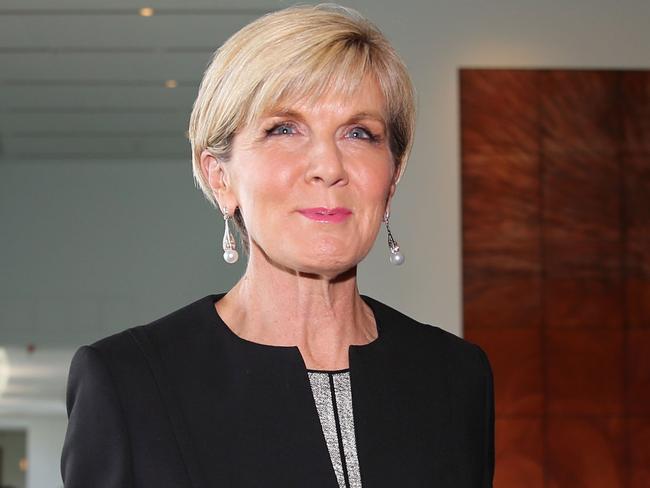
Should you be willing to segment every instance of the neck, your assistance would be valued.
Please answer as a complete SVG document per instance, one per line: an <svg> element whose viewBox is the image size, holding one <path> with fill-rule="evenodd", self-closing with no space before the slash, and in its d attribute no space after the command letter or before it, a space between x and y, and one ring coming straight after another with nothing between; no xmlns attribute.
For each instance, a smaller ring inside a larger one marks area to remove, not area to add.
<svg viewBox="0 0 650 488"><path fill-rule="evenodd" d="M377 338L377 330L372 312L360 296L357 288L356 267L334 277L307 274L280 268L258 256L253 251L245 274L229 293L217 303L217 312L238 336L251 341L267 345L298 346L307 369L344 369L348 367L348 347L353 344L367 344Z"/></svg>

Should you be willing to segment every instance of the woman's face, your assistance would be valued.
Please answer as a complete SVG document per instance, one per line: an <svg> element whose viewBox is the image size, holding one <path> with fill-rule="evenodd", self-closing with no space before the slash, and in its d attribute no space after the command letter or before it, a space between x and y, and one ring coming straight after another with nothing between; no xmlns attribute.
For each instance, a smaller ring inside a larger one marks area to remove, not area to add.
<svg viewBox="0 0 650 488"><path fill-rule="evenodd" d="M350 98L330 94L313 103L296 101L275 112L265 114L234 137L231 160L220 165L220 187L217 193L220 205L232 212L235 206L240 207L251 241L251 258L256 260L258 252L274 264L293 271L334 277L356 265L367 255L375 239L388 203L394 192L395 168L389 145L385 115L385 100L374 80L368 78ZM217 175L210 174L211 183Z"/></svg>

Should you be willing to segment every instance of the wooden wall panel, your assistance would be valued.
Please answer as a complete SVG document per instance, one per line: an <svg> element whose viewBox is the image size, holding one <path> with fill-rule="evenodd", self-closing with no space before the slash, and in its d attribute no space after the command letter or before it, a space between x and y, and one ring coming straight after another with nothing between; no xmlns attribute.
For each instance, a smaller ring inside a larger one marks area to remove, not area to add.
<svg viewBox="0 0 650 488"><path fill-rule="evenodd" d="M543 373L541 357L539 331L532 328L487 328L474 330L471 338L481 345L491 359L493 374L498 380L495 384L496 415L500 417L513 417L530 416L537 417L543 414ZM508 351L508 354L502 354L501 351Z"/></svg>
<svg viewBox="0 0 650 488"><path fill-rule="evenodd" d="M548 465L547 486L554 488L623 488L626 484L626 469L624 435L624 423L622 418L584 417L554 417L549 420L545 434L548 454Z"/></svg>
<svg viewBox="0 0 650 488"><path fill-rule="evenodd" d="M462 174L464 336L482 346L490 358L495 376L497 455L495 488L545 487L633 488L650 486L650 296L650 72L598 70L465 70L460 71Z"/></svg>
<svg viewBox="0 0 650 488"><path fill-rule="evenodd" d="M467 327L539 327L534 318L540 317L541 303L539 299L541 286L540 263L539 165L537 125L536 89L537 79L533 73L500 71L490 74L477 71L461 77L463 159L471 162L466 165L463 180L463 238L464 319Z"/></svg>
<svg viewBox="0 0 650 488"><path fill-rule="evenodd" d="M540 99L542 115L538 120L538 126L541 130L543 151L550 153L565 153L570 152L616 155L618 146L617 87L618 74L614 72L598 71L551 70L535 72L540 79Z"/></svg>
<svg viewBox="0 0 650 488"><path fill-rule="evenodd" d="M647 448L650 446L650 420L646 417L632 417L627 420L627 437L628 441L627 448L630 457L628 467L630 488L647 488L650 484L650 449Z"/></svg>
<svg viewBox="0 0 650 488"><path fill-rule="evenodd" d="M536 154L538 142L537 76L536 72L500 70L485 71L479 70L463 71L461 79L461 114L463 126L461 135L462 147L474 151L486 148L517 149Z"/></svg>
<svg viewBox="0 0 650 488"><path fill-rule="evenodd" d="M650 329L632 329L628 331L625 363L627 384L626 397L627 413L633 415L650 416ZM648 449L650 452L650 444L648 444Z"/></svg>
<svg viewBox="0 0 650 488"><path fill-rule="evenodd" d="M546 334L546 373L547 383L546 396L547 414L554 415L587 416L602 415L619 416L623 414L623 384L624 367L623 346L623 332L619 330L604 330L549 330Z"/></svg>
<svg viewBox="0 0 650 488"><path fill-rule="evenodd" d="M544 267L546 272L554 276L564 276L578 273L588 275L620 274L621 244L621 229L620 172L618 162L609 156L590 154L543 154L544 167L543 188L543 214L545 258Z"/></svg>
<svg viewBox="0 0 650 488"><path fill-rule="evenodd" d="M464 320L465 328L473 330L489 327L516 327L537 328L541 326L541 278L538 273L515 273L499 272L494 269L492 273L465 269L463 293L464 304ZM638 287L630 292L640 292Z"/></svg>
<svg viewBox="0 0 650 488"><path fill-rule="evenodd" d="M513 486L531 488L544 488L544 483L542 441L544 433L541 418L498 418L495 425L496 437L496 444L495 448L496 456L499 461L499 467L495 474L494 486Z"/></svg>
<svg viewBox="0 0 650 488"><path fill-rule="evenodd" d="M626 301L628 309L628 318L630 327L650 327L650 130L647 134L649 144L647 148L635 141L631 142L628 147L631 151L623 155L623 162L625 169L624 192L624 211L626 226L625 258L626 288ZM634 154L631 150L642 150L648 149L647 153L639 152ZM644 115L650 119L650 103L648 103L649 110ZM646 122L646 126L650 127L650 122Z"/></svg>
<svg viewBox="0 0 650 488"><path fill-rule="evenodd" d="M647 72L639 72L632 71L620 73L620 86L622 129L621 148L624 153L650 155L650 79Z"/></svg>
<svg viewBox="0 0 650 488"><path fill-rule="evenodd" d="M464 188L468 197L464 202L467 215L465 225L467 268L473 271L494 271L534 273L540 270L539 253L539 207L538 203L539 185L538 175L539 171L538 157L517 151L509 151L505 154L498 151L484 148L478 151L467 155L468 169L465 175ZM485 204L486 199L490 199L490 205Z"/></svg>

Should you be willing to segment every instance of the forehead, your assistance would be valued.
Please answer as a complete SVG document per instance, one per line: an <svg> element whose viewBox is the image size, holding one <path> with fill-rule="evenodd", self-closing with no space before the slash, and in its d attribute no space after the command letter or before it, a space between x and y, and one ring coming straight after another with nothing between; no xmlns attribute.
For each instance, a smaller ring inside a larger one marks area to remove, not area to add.
<svg viewBox="0 0 650 488"><path fill-rule="evenodd" d="M386 121L386 99L378 83L373 77L367 76L362 81L351 86L329 88L321 92L293 93L288 93L274 102L267 104L258 115L259 119L292 113L320 115L331 114L346 116L366 115Z"/></svg>

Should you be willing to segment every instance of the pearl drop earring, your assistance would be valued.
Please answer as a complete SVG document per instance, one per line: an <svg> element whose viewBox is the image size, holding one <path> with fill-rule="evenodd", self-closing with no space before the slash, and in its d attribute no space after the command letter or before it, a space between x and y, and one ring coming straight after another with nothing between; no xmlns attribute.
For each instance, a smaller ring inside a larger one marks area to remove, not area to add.
<svg viewBox="0 0 650 488"><path fill-rule="evenodd" d="M225 224L224 234L222 243L224 252L223 257L224 261L230 264L237 262L238 258L238 253L236 249L236 243L235 239L230 230L229 225L229 221L232 217L228 212L228 208L225 206L223 215Z"/></svg>
<svg viewBox="0 0 650 488"><path fill-rule="evenodd" d="M389 223L389 213L387 210L383 218L385 223L388 236L388 244L390 252L389 260L391 264L398 265L402 265L405 260L404 254L400 252L400 247L396 240L394 239L390 230Z"/></svg>

